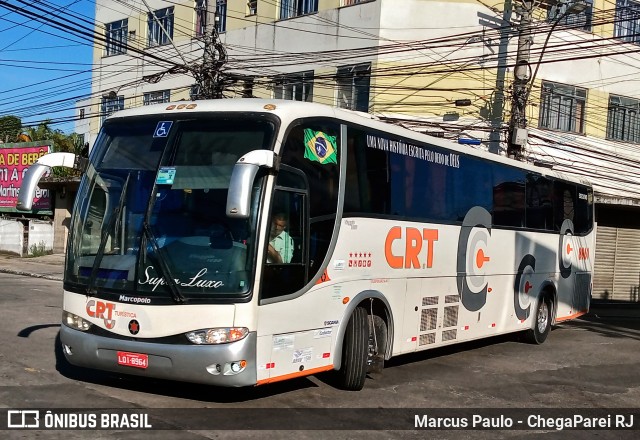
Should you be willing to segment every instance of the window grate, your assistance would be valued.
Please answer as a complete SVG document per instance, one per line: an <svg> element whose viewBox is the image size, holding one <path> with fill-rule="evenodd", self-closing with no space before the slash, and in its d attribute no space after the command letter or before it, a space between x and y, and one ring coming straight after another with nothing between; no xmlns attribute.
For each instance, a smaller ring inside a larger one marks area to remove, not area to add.
<svg viewBox="0 0 640 440"><path fill-rule="evenodd" d="M358 111L367 112L369 109L369 99L370 85L371 67L370 63L357 65L340 67L337 71L336 78L338 107Z"/></svg>
<svg viewBox="0 0 640 440"><path fill-rule="evenodd" d="M173 37L174 19L174 10L173 6L168 8L161 9L148 14L148 46L151 47L165 45L170 43Z"/></svg>
<svg viewBox="0 0 640 440"><path fill-rule="evenodd" d="M106 56L111 56L126 53L127 42L129 33L128 30L128 19L121 20L106 24L106 45L105 52Z"/></svg>
<svg viewBox="0 0 640 440"><path fill-rule="evenodd" d="M435 296L431 296L433 297L423 297L422 302L422 306L428 306L437 305L439 301L439 297Z"/></svg>
<svg viewBox="0 0 640 440"><path fill-rule="evenodd" d="M318 0L280 0L280 19L287 19L316 12L318 12Z"/></svg>
<svg viewBox="0 0 640 440"><path fill-rule="evenodd" d="M612 95L609 100L607 124L607 138L627 142L640 143L640 100Z"/></svg>
<svg viewBox="0 0 640 440"><path fill-rule="evenodd" d="M433 344L435 343L435 333L428 333L430 334L426 334L420 335L419 340L419 346Z"/></svg>
<svg viewBox="0 0 640 440"><path fill-rule="evenodd" d="M543 81L542 86L540 118L539 123L539 127L569 132L583 133L585 121L586 89L576 87L568 85L547 82Z"/></svg>
<svg viewBox="0 0 640 440"><path fill-rule="evenodd" d="M435 329L437 325L437 308L431 308L429 309L423 309L421 315L420 331L422 332Z"/></svg>
<svg viewBox="0 0 640 440"><path fill-rule="evenodd" d="M442 341L449 341L457 339L457 329L450 329L452 330L447 330L442 332Z"/></svg>
<svg viewBox="0 0 640 440"><path fill-rule="evenodd" d="M457 326L458 322L458 314L459 306L450 306L444 308L443 327L447 328L448 327L452 327Z"/></svg>
<svg viewBox="0 0 640 440"><path fill-rule="evenodd" d="M460 302L460 298L459 295L447 295L445 298L445 303L456 303Z"/></svg>
<svg viewBox="0 0 640 440"><path fill-rule="evenodd" d="M307 71L293 74L283 75L275 79L274 92L274 98L299 101L310 102L313 100L313 91L314 71Z"/></svg>

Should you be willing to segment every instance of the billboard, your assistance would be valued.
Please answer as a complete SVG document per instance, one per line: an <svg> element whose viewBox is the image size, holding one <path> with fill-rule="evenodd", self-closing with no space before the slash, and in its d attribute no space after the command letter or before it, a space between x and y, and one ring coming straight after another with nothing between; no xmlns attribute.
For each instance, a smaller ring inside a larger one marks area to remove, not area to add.
<svg viewBox="0 0 640 440"><path fill-rule="evenodd" d="M16 206L19 192L23 177L28 167L40 157L51 151L52 141L41 141L39 142L10 143L0 144L0 212L16 212ZM52 207L49 189L40 189L38 188L34 197L33 212L51 211Z"/></svg>

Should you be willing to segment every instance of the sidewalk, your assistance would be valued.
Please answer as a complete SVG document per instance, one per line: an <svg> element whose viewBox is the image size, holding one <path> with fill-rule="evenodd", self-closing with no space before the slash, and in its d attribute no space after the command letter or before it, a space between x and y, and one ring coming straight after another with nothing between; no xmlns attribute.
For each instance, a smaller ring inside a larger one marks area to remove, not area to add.
<svg viewBox="0 0 640 440"><path fill-rule="evenodd" d="M0 272L48 279L62 281L64 269L65 254L55 254L38 257L20 257L13 255L0 254Z"/></svg>

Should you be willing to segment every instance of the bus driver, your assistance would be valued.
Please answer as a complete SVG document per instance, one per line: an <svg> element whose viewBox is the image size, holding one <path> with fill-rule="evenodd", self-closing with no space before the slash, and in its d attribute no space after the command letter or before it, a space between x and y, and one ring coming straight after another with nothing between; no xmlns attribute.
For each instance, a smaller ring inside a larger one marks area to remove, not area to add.
<svg viewBox="0 0 640 440"><path fill-rule="evenodd" d="M273 215L270 233L270 239L268 248L267 263L289 263L292 258L294 245L293 240L287 232L286 233L287 221L285 215L281 213Z"/></svg>

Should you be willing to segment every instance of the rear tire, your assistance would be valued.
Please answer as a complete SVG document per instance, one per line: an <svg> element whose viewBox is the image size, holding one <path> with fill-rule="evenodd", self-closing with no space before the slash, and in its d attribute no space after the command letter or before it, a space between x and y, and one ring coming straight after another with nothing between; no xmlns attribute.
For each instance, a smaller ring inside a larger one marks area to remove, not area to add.
<svg viewBox="0 0 640 440"><path fill-rule="evenodd" d="M528 330L525 336L526 341L533 344L542 344L546 339L551 329L552 317L552 304L549 295L543 295L538 302L535 316L534 327Z"/></svg>
<svg viewBox="0 0 640 440"><path fill-rule="evenodd" d="M367 362L369 346L369 323L367 311L361 307L356 307L348 322L344 337L342 353L342 360L340 369L338 371L337 378L338 386L343 389L353 391L360 391L364 386L368 367Z"/></svg>

